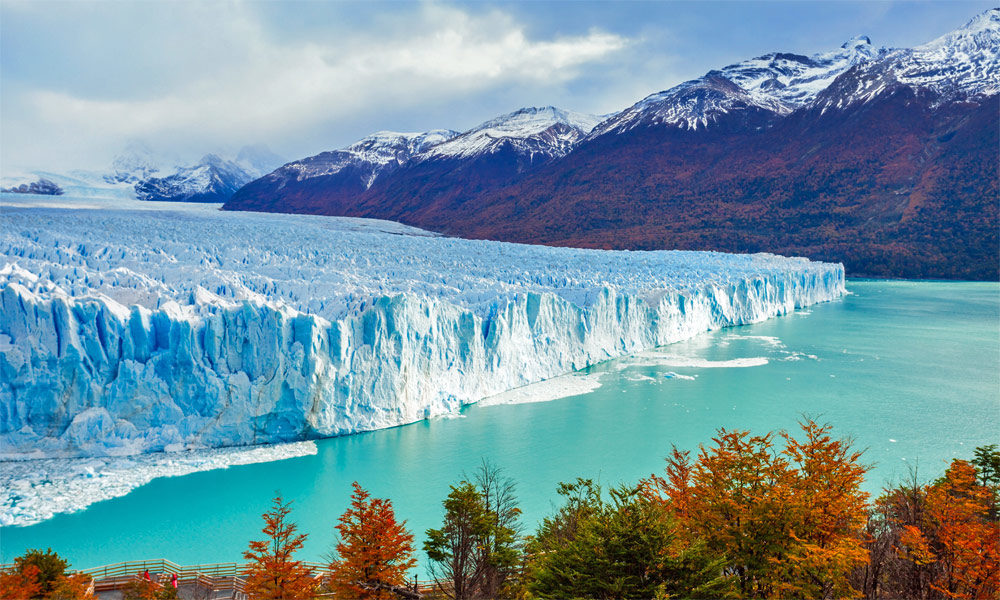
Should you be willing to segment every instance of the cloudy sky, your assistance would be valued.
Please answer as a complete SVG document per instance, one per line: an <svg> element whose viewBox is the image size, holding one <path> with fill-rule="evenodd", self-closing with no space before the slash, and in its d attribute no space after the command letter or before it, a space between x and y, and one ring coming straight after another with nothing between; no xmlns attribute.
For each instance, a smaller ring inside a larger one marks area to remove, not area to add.
<svg viewBox="0 0 1000 600"><path fill-rule="evenodd" d="M954 0L938 2L749 2L480 2L160 1L103 1L1 0L0 5L0 170L103 168L129 140L141 140L154 149L191 162L208 151L232 152L244 144L264 143L289 160L342 146L375 130L417 131L435 128L467 129L496 115L529 105L548 105L601 114L620 110L647 95L735 61L776 50L810 54L835 48L853 35L869 35L876 46L916 46L959 26L996 2Z"/></svg>

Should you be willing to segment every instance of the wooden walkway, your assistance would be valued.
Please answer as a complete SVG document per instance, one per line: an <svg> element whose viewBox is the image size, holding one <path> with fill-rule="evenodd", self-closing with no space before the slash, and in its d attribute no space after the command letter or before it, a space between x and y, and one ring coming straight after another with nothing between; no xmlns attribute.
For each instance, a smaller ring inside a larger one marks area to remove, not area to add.
<svg viewBox="0 0 1000 600"><path fill-rule="evenodd" d="M165 559L153 559L138 561L127 561L86 569L68 570L72 573L86 574L92 578L94 591L98 594L114 597L130 583L141 580L147 570L154 582L168 586L176 573L181 597L190 597L214 600L247 600L245 584L246 563L220 563L182 566ZM324 578L330 574L329 566L324 563L303 561L303 565L307 567L317 579ZM420 582L415 578L408 587L423 595L435 591L435 583L430 580ZM13 568L12 564L0 565L0 571ZM319 594L317 598L334 598L333 594Z"/></svg>

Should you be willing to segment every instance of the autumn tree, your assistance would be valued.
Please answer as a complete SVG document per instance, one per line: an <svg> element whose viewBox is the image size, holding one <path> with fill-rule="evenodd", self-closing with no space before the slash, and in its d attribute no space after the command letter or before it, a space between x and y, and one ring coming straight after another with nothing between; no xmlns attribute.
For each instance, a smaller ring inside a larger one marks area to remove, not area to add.
<svg viewBox="0 0 1000 600"><path fill-rule="evenodd" d="M316 583L309 569L300 562L293 559L293 554L302 547L307 537L305 534L296 534L297 526L288 520L291 503L285 503L281 496L277 495L272 502L271 509L262 515L265 525L262 531L267 539L249 542L249 549L242 554L248 562L246 569L246 590L251 600L296 600L313 598L316 588Z"/></svg>
<svg viewBox="0 0 1000 600"><path fill-rule="evenodd" d="M28 565L32 565L38 569L37 580L40 586L40 595L45 598L52 592L59 580L65 576L69 563L49 548L44 551L37 549L28 550L21 556L14 558L14 564L15 570L23 572Z"/></svg>
<svg viewBox="0 0 1000 600"><path fill-rule="evenodd" d="M790 548L790 511L791 477L787 461L774 449L773 435L751 436L749 431L720 431L713 448L702 448L697 461L692 469L688 503L688 524L717 556L727 558L726 572L733 578L740 596L749 598L768 597L774 594L777 581L773 567L787 558Z"/></svg>
<svg viewBox="0 0 1000 600"><path fill-rule="evenodd" d="M94 595L91 589L91 577L81 574L71 574L67 572L68 562L50 549L44 550L29 550L23 555L15 558L13 569L0 574L0 597L12 600L42 599L49 600L94 600Z"/></svg>
<svg viewBox="0 0 1000 600"><path fill-rule="evenodd" d="M41 586L38 567L34 565L28 565L22 568L14 568L0 572L0 597L9 600L30 600L37 597L41 597Z"/></svg>
<svg viewBox="0 0 1000 600"><path fill-rule="evenodd" d="M1000 592L1000 524L988 517L993 503L992 490L976 482L976 468L966 461L954 460L945 474L944 480L933 484L928 488L926 517L923 529L908 530L910 546L920 547L920 560L936 561L939 567L929 587L947 598L995 598Z"/></svg>
<svg viewBox="0 0 1000 600"><path fill-rule="evenodd" d="M830 425L820 426L809 419L800 423L805 439L799 440L782 431L786 446L783 453L791 467L791 501L794 507L789 516L792 521L790 532L795 543L789 552L789 560L781 566L786 581L776 586L781 595L800 595L823 598L846 597L856 592L848 584L848 575L868 559L861 534L866 521L868 494L861 489L868 467L860 463L861 451L852 450L850 440L832 438Z"/></svg>
<svg viewBox="0 0 1000 600"><path fill-rule="evenodd" d="M164 585L145 578L137 578L126 585L122 591L122 600L177 600L178 596L177 590L169 585Z"/></svg>
<svg viewBox="0 0 1000 600"><path fill-rule="evenodd" d="M391 501L372 497L354 481L351 505L340 518L337 527L340 539L336 546L336 559L331 562L331 586L338 598L352 598L368 600L382 600L396 597L406 583L407 572L415 566L416 561L413 557L413 536L405 528L404 524L396 521Z"/></svg>
<svg viewBox="0 0 1000 600"><path fill-rule="evenodd" d="M994 472L991 467L994 458L1000 460L992 447L977 448L973 463L954 460L944 476L929 484L921 485L914 472L906 484L887 489L877 501L868 522L870 564L855 574L854 578L863 584L862 589L866 598L994 598L1000 596L1000 527L996 515L996 487L992 485Z"/></svg>
<svg viewBox="0 0 1000 600"><path fill-rule="evenodd" d="M80 574L74 574L62 577L57 582L53 590L46 599L49 600L95 600L96 596L92 590L92 578L86 575ZM172 600L176 598L176 594L162 597L162 600Z"/></svg>
<svg viewBox="0 0 1000 600"><path fill-rule="evenodd" d="M830 428L805 419L800 425L805 437L801 441L788 434L751 435L749 431L720 430L711 447L702 447L695 462L688 453L674 449L667 461L666 476L652 476L641 484L646 494L662 503L677 521L679 530L690 544L701 540L716 557L725 561L724 573L731 580L735 594L748 598L800 596L825 598L852 594L846 577L868 558L860 535L865 522L867 495L860 490L866 468L859 464L860 453L851 449L849 440L835 440L829 435ZM785 448L779 451L774 438L782 438Z"/></svg>
<svg viewBox="0 0 1000 600"><path fill-rule="evenodd" d="M47 600L95 600L95 595L91 590L92 582L92 578L86 575L80 574L74 574L72 575L67 575L57 580L52 592L47 596ZM168 593L160 596L159 600L173 600L177 598L176 593ZM170 592L175 591L171 589Z"/></svg>

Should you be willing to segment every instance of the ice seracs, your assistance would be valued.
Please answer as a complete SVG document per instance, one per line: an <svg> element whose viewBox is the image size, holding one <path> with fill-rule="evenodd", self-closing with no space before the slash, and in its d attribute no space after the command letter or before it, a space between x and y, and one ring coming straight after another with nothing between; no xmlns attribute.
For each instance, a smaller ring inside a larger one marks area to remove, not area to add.
<svg viewBox="0 0 1000 600"><path fill-rule="evenodd" d="M455 411L467 403L621 355L683 339L708 329L757 321L844 293L843 266L767 255L732 255L696 252L618 252L556 248L445 238L391 222L340 218L219 212L188 204L163 204L163 210L106 207L95 211L12 204L0 218L0 457L9 458L126 454L181 448L241 445L305 439L389 427Z"/></svg>

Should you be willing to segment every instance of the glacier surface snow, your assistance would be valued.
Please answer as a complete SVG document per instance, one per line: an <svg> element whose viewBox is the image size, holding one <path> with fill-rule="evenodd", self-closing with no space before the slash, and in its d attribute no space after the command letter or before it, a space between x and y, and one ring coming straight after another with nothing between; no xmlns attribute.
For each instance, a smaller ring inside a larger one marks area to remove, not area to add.
<svg viewBox="0 0 1000 600"><path fill-rule="evenodd" d="M844 294L843 266L775 256L670 251L646 252L583 250L446 238L394 223L349 218L222 212L200 205L141 206L135 201L110 202L97 208L92 199L4 198L0 240L0 459L13 459L120 455L301 440L384 428L457 411L462 405L616 357L681 340L706 330L758 321Z"/></svg>

